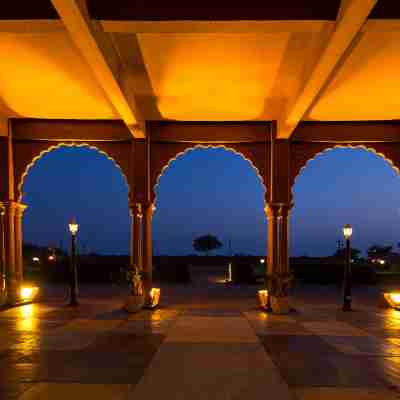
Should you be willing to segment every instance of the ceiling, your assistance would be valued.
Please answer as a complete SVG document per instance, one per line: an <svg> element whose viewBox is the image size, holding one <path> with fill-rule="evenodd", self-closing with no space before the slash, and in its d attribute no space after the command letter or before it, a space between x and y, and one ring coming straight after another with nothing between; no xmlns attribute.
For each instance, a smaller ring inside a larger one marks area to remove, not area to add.
<svg viewBox="0 0 400 400"><path fill-rule="evenodd" d="M224 1L206 1L201 8L174 0L166 7L159 1L87 1L87 8L68 6L77 3L71 0L35 1L35 7L21 0L10 2L0 13L0 51L4 56L0 60L0 112L7 117L65 119L124 119L131 111L134 123L149 120L208 121L251 121L276 120L296 123L300 120L334 121L385 120L400 119L400 8L394 1L382 0L368 9L358 0L334 1L290 0L272 1L272 6L265 6L265 1L251 0L240 7L227 7Z"/></svg>

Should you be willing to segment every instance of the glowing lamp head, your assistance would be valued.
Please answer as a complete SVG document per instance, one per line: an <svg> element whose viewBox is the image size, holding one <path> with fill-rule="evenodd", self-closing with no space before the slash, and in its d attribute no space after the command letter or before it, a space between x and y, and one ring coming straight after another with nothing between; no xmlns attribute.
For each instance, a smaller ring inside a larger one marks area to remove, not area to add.
<svg viewBox="0 0 400 400"><path fill-rule="evenodd" d="M263 258L261 258L260 261L261 264L264 264L265 263L265 259Z"/></svg>
<svg viewBox="0 0 400 400"><path fill-rule="evenodd" d="M352 235L352 229L351 225L347 224L345 226L344 224L343 230L343 234L345 239L348 240L349 240Z"/></svg>
<svg viewBox="0 0 400 400"><path fill-rule="evenodd" d="M69 225L69 229L70 233L74 236L77 234L79 226L74 217L70 222Z"/></svg>
<svg viewBox="0 0 400 400"><path fill-rule="evenodd" d="M55 259L56 259L54 255L49 255L48 258L49 261L55 261Z"/></svg>

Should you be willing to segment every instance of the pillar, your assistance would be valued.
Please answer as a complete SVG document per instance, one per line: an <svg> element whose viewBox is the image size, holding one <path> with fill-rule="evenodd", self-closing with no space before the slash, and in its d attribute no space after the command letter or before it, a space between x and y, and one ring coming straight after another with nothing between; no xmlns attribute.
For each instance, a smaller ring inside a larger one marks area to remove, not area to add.
<svg viewBox="0 0 400 400"><path fill-rule="evenodd" d="M6 136L0 136L0 207L2 216L0 249L1 253L2 268L5 273L6 299L7 303L14 304L19 300L19 291L22 281L22 214L25 206L15 201L16 197L15 189L14 154L11 122L8 120Z"/></svg>
<svg viewBox="0 0 400 400"><path fill-rule="evenodd" d="M141 204L136 203L130 206L131 216L131 232L130 255L130 264L135 266L141 270L143 269L142 248L143 247L142 242L142 209Z"/></svg>
<svg viewBox="0 0 400 400"><path fill-rule="evenodd" d="M288 230L290 211L292 207L292 198L290 180L290 161L291 157L290 148L290 141L287 139L277 139L276 134L276 123L273 123L271 129L270 156L270 175L268 195L266 203L266 212L269 226L268 247L268 259L266 275L267 288L270 296L270 302L273 313L286 313L290 311L289 300L289 289L292 278L289 266L289 234Z"/></svg>
<svg viewBox="0 0 400 400"><path fill-rule="evenodd" d="M6 280L5 259L5 252L4 229L4 218L5 212L4 208L0 203L0 305L3 305L6 301Z"/></svg>
<svg viewBox="0 0 400 400"><path fill-rule="evenodd" d="M14 221L15 227L15 271L18 288L22 285L23 281L23 243L22 224L23 214L26 208L26 205L19 203L15 203L15 223Z"/></svg>
<svg viewBox="0 0 400 400"><path fill-rule="evenodd" d="M2 212L0 228L0 241L1 261L2 273L5 272L5 282L7 297L6 303L10 304L16 304L19 299L19 295L23 280L23 250L22 227L22 217L26 206L20 203L11 201L1 202L0 205Z"/></svg>
<svg viewBox="0 0 400 400"><path fill-rule="evenodd" d="M152 288L152 267L153 269L152 260L152 219L154 208L152 203L149 203L144 206L143 219L143 281L146 303L150 301L150 291Z"/></svg>
<svg viewBox="0 0 400 400"><path fill-rule="evenodd" d="M4 220L4 256L6 280L7 303L12 305L17 303L19 297L18 292L18 285L17 281L16 268L15 225L15 209L16 211L15 203L10 201L11 202L3 202L2 204L4 211L3 222Z"/></svg>
<svg viewBox="0 0 400 400"><path fill-rule="evenodd" d="M269 229L268 244L267 282L267 287L270 294L271 304L273 312L280 313L285 313L289 312L289 288L291 281L291 275L289 267L289 236L288 232L289 228L289 219L291 204L284 204L268 203L266 209Z"/></svg>

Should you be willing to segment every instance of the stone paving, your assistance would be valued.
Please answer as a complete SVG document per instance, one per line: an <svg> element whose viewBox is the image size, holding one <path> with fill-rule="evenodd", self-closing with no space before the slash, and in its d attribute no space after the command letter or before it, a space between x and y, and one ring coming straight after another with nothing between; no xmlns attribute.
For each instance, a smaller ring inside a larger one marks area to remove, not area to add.
<svg viewBox="0 0 400 400"><path fill-rule="evenodd" d="M17 399L21 400L86 398L90 396L97 400L110 399L220 399L225 400L270 398L286 400L347 399L357 400L400 399L400 311L378 308L370 296L359 302L352 313L343 313L336 303L337 293L329 288L318 288L313 295L309 295L311 288L297 294L293 300L297 311L285 316L267 315L256 308L254 292L258 288L230 288L216 285L204 288L190 287L162 287L162 305L159 309L129 315L121 311L124 289L81 290L81 305L76 308L66 307L63 297L50 297L44 302L14 308L0 312L0 400Z"/></svg>

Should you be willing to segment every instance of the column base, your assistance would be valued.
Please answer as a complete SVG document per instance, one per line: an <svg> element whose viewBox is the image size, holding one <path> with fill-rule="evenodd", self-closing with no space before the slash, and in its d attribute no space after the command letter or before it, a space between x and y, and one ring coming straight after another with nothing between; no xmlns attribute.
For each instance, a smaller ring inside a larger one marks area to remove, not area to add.
<svg viewBox="0 0 400 400"><path fill-rule="evenodd" d="M287 314L290 312L289 297L287 296L283 297L279 297L271 296L271 304L272 312L276 314Z"/></svg>
<svg viewBox="0 0 400 400"><path fill-rule="evenodd" d="M127 312L132 313L136 313L140 311L145 305L145 299L143 295L133 296L134 295L129 295L126 300L124 307L123 307Z"/></svg>

